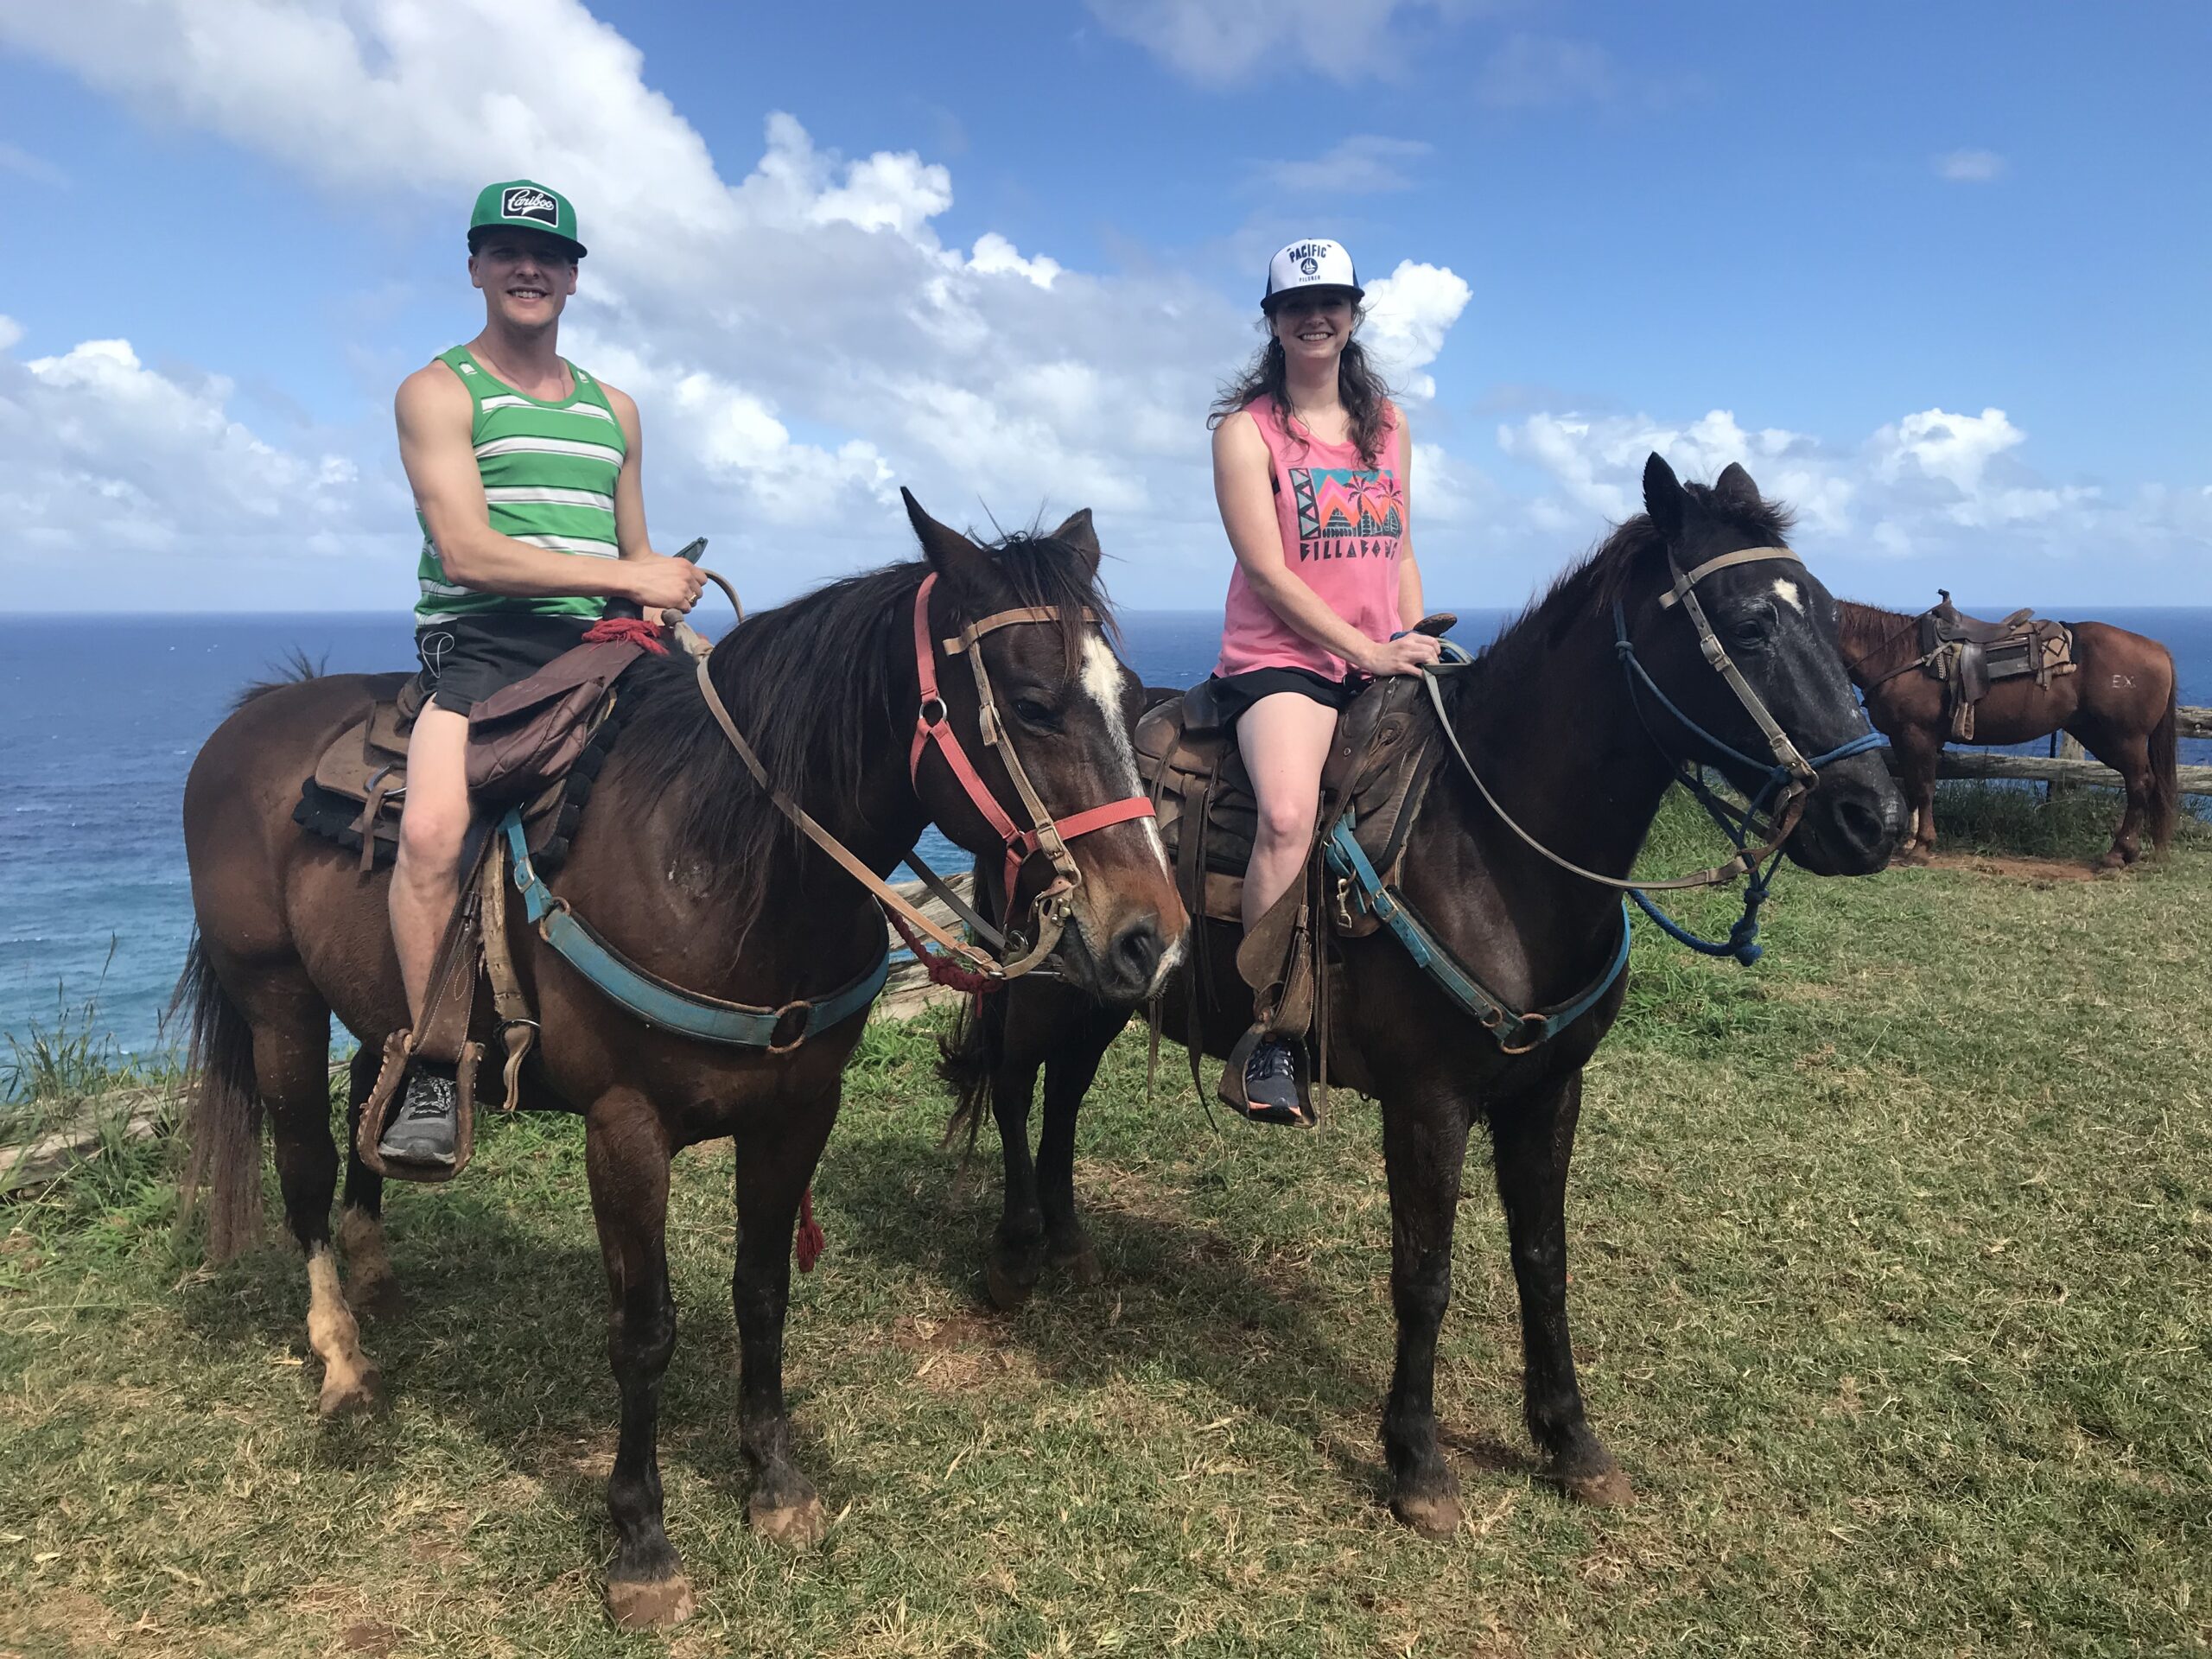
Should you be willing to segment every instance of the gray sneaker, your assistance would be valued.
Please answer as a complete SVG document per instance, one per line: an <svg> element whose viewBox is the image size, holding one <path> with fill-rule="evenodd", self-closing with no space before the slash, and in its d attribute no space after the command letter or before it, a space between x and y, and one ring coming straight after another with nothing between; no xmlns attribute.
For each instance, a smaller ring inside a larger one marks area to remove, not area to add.
<svg viewBox="0 0 2212 1659"><path fill-rule="evenodd" d="M457 1084L454 1076L418 1065L409 1073L402 1104L377 1146L383 1159L414 1164L450 1166L455 1161L457 1148Z"/></svg>
<svg viewBox="0 0 2212 1659"><path fill-rule="evenodd" d="M1270 1039L1257 1045L1248 1058L1243 1080L1249 1105L1245 1115L1257 1122L1311 1127L1313 1117L1300 1098L1295 1061L1288 1044L1281 1039Z"/></svg>

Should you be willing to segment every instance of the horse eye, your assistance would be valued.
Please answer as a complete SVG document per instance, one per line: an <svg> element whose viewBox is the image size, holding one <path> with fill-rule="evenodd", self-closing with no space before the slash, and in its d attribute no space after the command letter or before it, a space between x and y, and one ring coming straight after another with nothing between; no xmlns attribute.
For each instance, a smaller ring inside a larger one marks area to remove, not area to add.
<svg viewBox="0 0 2212 1659"><path fill-rule="evenodd" d="M1741 615L1732 621L1729 630L1732 642L1746 649L1756 649L1766 645L1771 617L1766 614Z"/></svg>
<svg viewBox="0 0 2212 1659"><path fill-rule="evenodd" d="M1014 712L1027 724L1050 728L1057 724L1056 715L1051 707L1033 697L1019 696L1014 700Z"/></svg>

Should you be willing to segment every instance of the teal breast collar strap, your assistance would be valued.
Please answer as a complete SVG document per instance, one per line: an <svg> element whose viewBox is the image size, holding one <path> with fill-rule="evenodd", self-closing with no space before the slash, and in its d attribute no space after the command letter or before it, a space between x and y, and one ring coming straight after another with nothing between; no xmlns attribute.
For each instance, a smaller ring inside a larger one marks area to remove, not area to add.
<svg viewBox="0 0 2212 1659"><path fill-rule="evenodd" d="M533 868L518 810L510 810L498 825L509 853L513 886L524 899L528 918L547 944L607 997L652 1027L727 1046L785 1053L866 1009L880 993L889 974L888 947L867 972L823 999L796 999L777 1008L765 1008L712 999L671 984L632 963L608 944L548 888Z"/></svg>
<svg viewBox="0 0 2212 1659"><path fill-rule="evenodd" d="M1484 1027L1507 1054L1524 1054L1553 1039L1592 1007L1614 986L1629 963L1630 918L1623 900L1620 944L1605 971L1573 1000L1548 1009L1518 1011L1488 989L1463 968L1382 879L1357 839L1349 816L1338 819L1323 844L1326 868L1349 883L1349 895L1362 912L1375 915L1436 984Z"/></svg>

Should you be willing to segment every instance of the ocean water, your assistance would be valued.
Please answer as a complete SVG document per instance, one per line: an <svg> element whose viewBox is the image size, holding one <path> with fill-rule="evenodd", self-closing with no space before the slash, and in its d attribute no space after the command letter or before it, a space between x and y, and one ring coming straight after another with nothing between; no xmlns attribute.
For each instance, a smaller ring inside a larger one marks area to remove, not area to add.
<svg viewBox="0 0 2212 1659"><path fill-rule="evenodd" d="M0 617L0 1034L52 1026L96 1001L94 1022L125 1050L149 1051L164 1043L161 1018L183 959L192 920L179 817L182 785L194 753L246 683L272 676L296 649L334 672L392 671L412 665L410 620L404 615ZM1189 684L1209 671L1218 645L1219 612L1128 611L1122 616L1128 664L1149 684ZM2212 609L2110 610L2105 618L2165 641L2177 655L2183 702L2212 705ZM1463 608L1457 639L1474 649L1494 635L1507 612ZM923 849L940 868L960 868L966 858L931 833Z"/></svg>

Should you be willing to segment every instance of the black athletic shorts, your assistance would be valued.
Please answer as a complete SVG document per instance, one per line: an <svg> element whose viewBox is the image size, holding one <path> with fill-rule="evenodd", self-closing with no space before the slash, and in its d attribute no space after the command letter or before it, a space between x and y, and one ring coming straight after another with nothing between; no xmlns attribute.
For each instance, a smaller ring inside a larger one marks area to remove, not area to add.
<svg viewBox="0 0 2212 1659"><path fill-rule="evenodd" d="M592 623L588 619L518 613L506 615L467 617L418 626L416 639L423 688L438 707L466 715L477 702L526 677L579 644Z"/></svg>
<svg viewBox="0 0 2212 1659"><path fill-rule="evenodd" d="M1314 671L1292 667L1265 667L1234 675L1212 677L1215 704L1223 713L1224 723L1231 728L1254 703L1266 696L1283 693L1300 694L1341 713L1371 681L1370 677L1353 672L1342 681L1333 681Z"/></svg>

